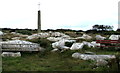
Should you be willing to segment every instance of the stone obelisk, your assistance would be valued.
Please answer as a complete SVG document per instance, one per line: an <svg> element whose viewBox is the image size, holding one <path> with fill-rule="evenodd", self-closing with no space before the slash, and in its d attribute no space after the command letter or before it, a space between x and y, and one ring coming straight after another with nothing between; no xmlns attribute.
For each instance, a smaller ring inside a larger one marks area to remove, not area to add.
<svg viewBox="0 0 120 73"><path fill-rule="evenodd" d="M40 8L40 4L37 5L39 5L38 14L38 33L42 32L41 31L41 13Z"/></svg>

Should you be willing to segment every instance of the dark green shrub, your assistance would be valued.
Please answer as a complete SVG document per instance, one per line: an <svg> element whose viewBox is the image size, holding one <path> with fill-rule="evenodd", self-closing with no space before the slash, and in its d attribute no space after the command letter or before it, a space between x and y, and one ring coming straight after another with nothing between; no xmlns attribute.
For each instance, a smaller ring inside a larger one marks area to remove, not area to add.
<svg viewBox="0 0 120 73"><path fill-rule="evenodd" d="M82 41L91 42L97 40L93 38L91 39L77 39L76 42L84 42Z"/></svg>
<svg viewBox="0 0 120 73"><path fill-rule="evenodd" d="M3 41L11 40L13 37L18 37L20 36L16 35L13 34L8 33L6 34L2 36L1 36Z"/></svg>
<svg viewBox="0 0 120 73"><path fill-rule="evenodd" d="M86 45L84 45L83 48L83 50L85 50L92 49Z"/></svg>
<svg viewBox="0 0 120 73"><path fill-rule="evenodd" d="M80 42L87 41L85 39L77 39L76 42Z"/></svg>
<svg viewBox="0 0 120 73"><path fill-rule="evenodd" d="M19 33L27 35L32 35L32 32L28 30L16 30L17 33Z"/></svg>
<svg viewBox="0 0 120 73"><path fill-rule="evenodd" d="M74 42L65 42L65 46L70 47L71 47Z"/></svg>
<svg viewBox="0 0 120 73"><path fill-rule="evenodd" d="M39 38L37 39L27 40L31 42L41 44L39 45L47 50L51 50L52 48L51 43L53 43L48 40L43 38Z"/></svg>

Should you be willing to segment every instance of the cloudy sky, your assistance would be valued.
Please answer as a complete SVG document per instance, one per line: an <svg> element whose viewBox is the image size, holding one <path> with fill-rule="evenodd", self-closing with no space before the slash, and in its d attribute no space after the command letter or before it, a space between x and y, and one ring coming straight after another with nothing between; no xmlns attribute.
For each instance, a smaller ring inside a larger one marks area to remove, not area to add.
<svg viewBox="0 0 120 73"><path fill-rule="evenodd" d="M37 29L37 19L38 3L40 2L41 6L40 4L41 16L42 14L41 19L42 29L57 29L61 28L66 29L86 30L91 29L94 24L97 24L110 25L114 26L115 31L116 30L118 26L118 3L120 0L0 0L0 28L22 28Z"/></svg>

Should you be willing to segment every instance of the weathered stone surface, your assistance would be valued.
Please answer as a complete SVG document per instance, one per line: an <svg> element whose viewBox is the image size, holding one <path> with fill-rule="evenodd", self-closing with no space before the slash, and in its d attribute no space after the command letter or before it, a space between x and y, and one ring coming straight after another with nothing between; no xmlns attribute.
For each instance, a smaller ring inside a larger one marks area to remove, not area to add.
<svg viewBox="0 0 120 73"><path fill-rule="evenodd" d="M39 34L34 34L30 36L27 37L27 39L31 39L38 38L45 38L50 36L50 34L48 33L37 33Z"/></svg>
<svg viewBox="0 0 120 73"><path fill-rule="evenodd" d="M34 34L32 35L27 37L27 39L42 38L47 38L51 40L52 39L55 39L57 37L62 38L66 38L67 39L71 37L67 35L59 32L45 32L43 33ZM52 37L52 38L48 38L51 37ZM53 37L54 37L55 38L53 38Z"/></svg>
<svg viewBox="0 0 120 73"><path fill-rule="evenodd" d="M107 37L103 37L100 35L96 35L95 39L96 37L96 40L103 40Z"/></svg>
<svg viewBox="0 0 120 73"><path fill-rule="evenodd" d="M92 37L86 34L83 34L82 37L77 37L77 39L91 39Z"/></svg>
<svg viewBox="0 0 120 73"><path fill-rule="evenodd" d="M51 52L55 52L59 50L58 49L55 49L51 50Z"/></svg>
<svg viewBox="0 0 120 73"><path fill-rule="evenodd" d="M83 41L83 44L88 46L89 47L93 47L100 46L100 44L95 42L96 41L89 42Z"/></svg>
<svg viewBox="0 0 120 73"><path fill-rule="evenodd" d="M19 37L13 37L12 40L19 40L21 38Z"/></svg>
<svg viewBox="0 0 120 73"><path fill-rule="evenodd" d="M108 38L111 40L119 40L120 36L120 35L112 35Z"/></svg>
<svg viewBox="0 0 120 73"><path fill-rule="evenodd" d="M72 56L73 58L85 60L93 60L95 63L94 62L95 66L106 66L108 64L107 60L115 59L116 58L115 55L95 55L83 54L76 52L77 53L73 53Z"/></svg>
<svg viewBox="0 0 120 73"><path fill-rule="evenodd" d="M115 55L91 55L78 53L73 53L72 56L74 58L76 58L84 60L95 60L93 61L102 60L100 59L104 60L111 59L115 58Z"/></svg>
<svg viewBox="0 0 120 73"><path fill-rule="evenodd" d="M65 50L69 49L69 47L65 46L65 42L75 42L75 40L69 40L63 39L57 42L53 43L52 42L52 46L54 49Z"/></svg>
<svg viewBox="0 0 120 73"><path fill-rule="evenodd" d="M11 47L15 48L19 48L21 47L26 48L24 47L36 48L40 47L38 44L26 41L20 40L12 40L10 41L4 41L0 42L0 44L24 44L22 45L10 45L4 46L4 45L1 47L6 48L13 48ZM28 45L23 45L25 44L35 44L30 46Z"/></svg>
<svg viewBox="0 0 120 73"><path fill-rule="evenodd" d="M96 61L96 66L105 66L109 63L105 60L101 59Z"/></svg>
<svg viewBox="0 0 120 73"><path fill-rule="evenodd" d="M73 44L70 48L70 50L75 50L82 49L84 45L83 43L73 43Z"/></svg>
<svg viewBox="0 0 120 73"><path fill-rule="evenodd" d="M63 39L62 37L56 37L58 38L54 37L48 37L47 39L50 41L57 42L55 41L59 41Z"/></svg>
<svg viewBox="0 0 120 73"><path fill-rule="evenodd" d="M89 47L95 47L100 46L100 44L95 42L96 41L90 42L83 41L82 43L73 43L73 44L70 48L70 50L73 50L84 49L83 46L86 45Z"/></svg>
<svg viewBox="0 0 120 73"><path fill-rule="evenodd" d="M92 52L87 51L87 52L84 53L90 55L96 55L94 54L96 53Z"/></svg>
<svg viewBox="0 0 120 73"><path fill-rule="evenodd" d="M2 55L2 57L21 57L21 53L19 52L13 53L15 52L4 52L0 55Z"/></svg>

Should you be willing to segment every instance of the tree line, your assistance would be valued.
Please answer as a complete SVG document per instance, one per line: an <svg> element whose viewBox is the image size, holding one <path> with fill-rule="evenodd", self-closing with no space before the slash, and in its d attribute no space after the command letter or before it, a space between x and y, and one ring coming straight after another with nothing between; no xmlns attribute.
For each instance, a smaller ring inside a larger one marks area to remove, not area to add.
<svg viewBox="0 0 120 73"><path fill-rule="evenodd" d="M107 25L100 25L96 24L92 26L92 30L101 31L113 31L113 26Z"/></svg>

